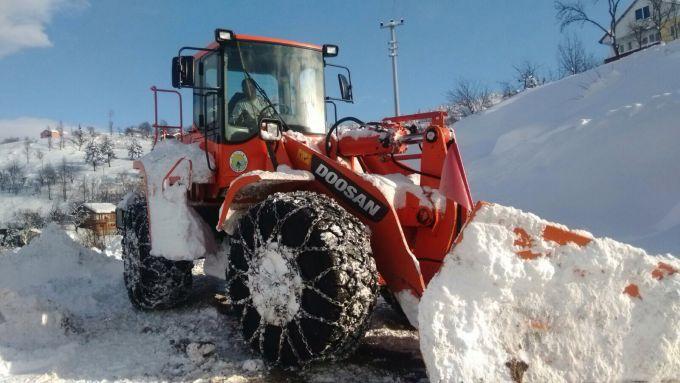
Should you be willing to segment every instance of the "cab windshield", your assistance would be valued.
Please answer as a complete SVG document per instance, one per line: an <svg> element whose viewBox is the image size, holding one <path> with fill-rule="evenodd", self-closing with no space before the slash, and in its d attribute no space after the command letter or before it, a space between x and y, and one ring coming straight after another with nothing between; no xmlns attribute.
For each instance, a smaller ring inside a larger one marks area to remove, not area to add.
<svg viewBox="0 0 680 383"><path fill-rule="evenodd" d="M323 134L325 130L325 116L323 70L323 61L321 52L311 49L266 43L238 42L225 46L224 64L225 68L224 85L226 109L225 134L225 141L241 141L249 138L258 132L257 122L264 117L272 117L276 115L263 95L256 89L256 85L262 89L290 129L306 134ZM246 71L250 74L251 78L246 77Z"/></svg>

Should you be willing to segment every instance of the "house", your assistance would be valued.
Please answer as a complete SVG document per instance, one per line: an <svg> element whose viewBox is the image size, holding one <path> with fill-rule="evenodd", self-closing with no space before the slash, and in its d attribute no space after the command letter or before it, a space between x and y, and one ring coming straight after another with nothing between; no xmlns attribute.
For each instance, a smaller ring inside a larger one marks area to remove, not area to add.
<svg viewBox="0 0 680 383"><path fill-rule="evenodd" d="M83 203L78 210L79 221L76 226L78 228L82 228L91 230L101 235L106 235L115 234L116 230L116 205L109 203Z"/></svg>
<svg viewBox="0 0 680 383"><path fill-rule="evenodd" d="M45 129L40 134L40 138L47 138L51 137L56 139L60 137L60 135L59 131L55 130Z"/></svg>
<svg viewBox="0 0 680 383"><path fill-rule="evenodd" d="M630 54L653 45L674 40L680 38L680 0L661 0L661 13L656 11L651 0L634 0L618 19L615 28L615 33L619 50L619 57L616 57L613 46L610 53L610 57L607 62ZM601 44L612 45L608 35L604 35L599 41ZM658 30L653 20L665 20L662 29Z"/></svg>

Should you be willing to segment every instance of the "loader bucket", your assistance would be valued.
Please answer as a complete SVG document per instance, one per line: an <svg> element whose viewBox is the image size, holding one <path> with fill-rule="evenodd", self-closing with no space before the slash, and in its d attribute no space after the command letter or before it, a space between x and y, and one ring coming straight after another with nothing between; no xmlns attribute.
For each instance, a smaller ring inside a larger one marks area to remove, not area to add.
<svg viewBox="0 0 680 383"><path fill-rule="evenodd" d="M478 203L439 272L429 283L420 301L418 316L421 348L431 382L477 381L671 381L679 378L680 361L677 357L680 334L677 325L680 321L680 274L680 261L672 256L651 256L640 249L605 238L595 238L585 231L575 231L514 208L484 202Z"/></svg>

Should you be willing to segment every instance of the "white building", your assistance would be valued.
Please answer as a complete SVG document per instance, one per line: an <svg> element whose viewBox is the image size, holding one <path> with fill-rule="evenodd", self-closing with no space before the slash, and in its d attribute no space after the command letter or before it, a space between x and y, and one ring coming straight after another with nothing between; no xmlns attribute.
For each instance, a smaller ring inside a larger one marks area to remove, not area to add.
<svg viewBox="0 0 680 383"><path fill-rule="evenodd" d="M657 44L662 41L669 41L674 40L680 37L680 0L663 0L661 10L662 15L668 14L667 20L659 31L654 24L655 12L654 8L650 0L635 0L630 5L623 13L617 21L615 29L620 55L626 55L653 45ZM599 42L611 46L611 40L608 35L604 35ZM615 57L613 46L609 57Z"/></svg>

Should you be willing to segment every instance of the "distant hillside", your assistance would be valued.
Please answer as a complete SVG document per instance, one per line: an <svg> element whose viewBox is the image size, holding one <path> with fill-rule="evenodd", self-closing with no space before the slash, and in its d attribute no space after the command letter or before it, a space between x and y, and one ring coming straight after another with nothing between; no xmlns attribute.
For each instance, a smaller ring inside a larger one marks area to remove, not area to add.
<svg viewBox="0 0 680 383"><path fill-rule="evenodd" d="M55 207L66 212L71 204L84 201L100 201L104 199L114 199L128 183L137 182L137 173L132 167L132 162L128 157L128 145L133 137L98 133L93 140L98 144L108 137L113 145L113 150L117 158L111 160L111 167L106 161L98 165L95 172L93 166L85 163L85 149L87 144L93 137L85 132L85 142L79 150L71 137L65 138L63 150L59 148L59 138L52 139L52 146L50 150L48 139L35 137L29 144L27 161L24 139L14 142L0 143L0 206L0 229L16 219L16 213L23 210L34 211L45 216ZM39 180L39 172L50 165L58 171L63 159L72 171L66 183L66 200L64 200L61 182L57 179L51 187L51 201L49 198L47 186ZM8 168L13 164L19 165L23 178L20 190L11 190L7 188L7 181L1 178L7 176ZM151 149L150 139L135 137L140 146L143 154ZM38 153L42 153L44 158L40 159Z"/></svg>
<svg viewBox="0 0 680 383"><path fill-rule="evenodd" d="M586 228L599 236L607 236L642 247L653 252L680 252L680 41L655 47L616 62L524 92L480 114L461 120L456 126L474 197L516 207L533 212L544 218L575 227Z"/></svg>

